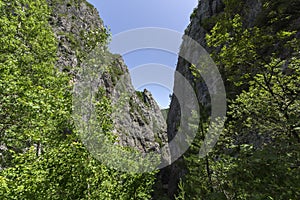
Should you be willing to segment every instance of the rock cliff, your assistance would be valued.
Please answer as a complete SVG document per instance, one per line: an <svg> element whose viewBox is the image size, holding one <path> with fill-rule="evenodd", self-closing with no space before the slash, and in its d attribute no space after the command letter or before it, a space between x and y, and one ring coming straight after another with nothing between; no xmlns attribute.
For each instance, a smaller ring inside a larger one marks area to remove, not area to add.
<svg viewBox="0 0 300 200"><path fill-rule="evenodd" d="M200 0L197 7L196 7L191 15L191 21L186 30L185 31L185 35L194 40L207 50L208 53L211 53L213 49L207 46L206 35L209 32L222 16L227 15L233 16L238 14L242 17L244 27L253 27L272 26L275 31L280 27L295 30L299 30L299 17L295 14L293 5L297 7L298 4L294 3L285 3L284 1L276 2L272 5L269 1L258 0L238 1L232 0L228 1L216 0ZM210 96L206 85L201 82L195 82L191 68L191 63L187 62L184 58L180 57L178 59L176 71L182 74L195 88L199 104L209 112L210 108ZM164 183L168 184L168 194L171 199L176 191L179 178L183 176L186 172L181 163L182 159L178 159L170 168L166 170ZM175 95L173 95L167 120L168 130L168 139L172 140L177 133L180 126L180 105ZM265 14L274 9L274 13L278 12L278 15L283 12L289 13L292 17L286 18L281 18L275 23L271 25L266 22L269 16ZM239 93L228 85L226 81L225 73L220 70L224 81L229 99ZM181 51L186 51L188 48L188 41L184 39L181 47ZM179 87L180 88L175 77L174 90L175 94ZM255 143L255 137L251 137L250 141ZM282 52L281 55L284 59L284 55L289 53ZM300 37L300 31L297 32L296 37Z"/></svg>
<svg viewBox="0 0 300 200"><path fill-rule="evenodd" d="M223 13L225 9L225 5L222 0L200 0L198 6L196 7L191 15L191 20L184 34L195 41L203 47L204 47L209 54L211 51L206 42L205 35L211 30L215 23L215 19L218 15ZM195 82L190 68L192 64L180 56L177 63L176 71L183 75L188 80L191 85L195 85L197 97L200 105L209 110L210 102L210 96L206 85L202 82ZM173 197L176 191L179 179L186 173L184 168L180 167L182 159L179 159L166 170L165 175L164 183L168 184L168 193L171 199ZM180 105L175 95L174 94L171 102L167 120L168 130L168 139L172 140L177 133L180 122L181 113L180 112ZM261 9L261 4L260 0L252 0L250 1L243 1L244 3L240 9L240 13L245 16L247 26L253 26L256 17ZM189 50L188 44L188 40L184 38L181 48L181 52ZM175 93L180 87L177 82L175 77L174 88ZM181 55L184 53L178 53Z"/></svg>
<svg viewBox="0 0 300 200"><path fill-rule="evenodd" d="M207 20L211 18L224 10L224 5L221 0L203 0L199 2L198 7L194 9L194 11L191 17L191 21L189 25L185 31L185 35L191 38L197 42L207 50L207 46L205 40L205 36L208 31L206 28L201 25ZM177 187L179 179L186 173L184 169L180 167L180 163L182 159L179 159L169 167L166 171L164 183L168 184L168 194L171 199L176 192ZM167 120L168 128L168 139L172 140L176 134L180 125L180 119L181 115L180 110L180 105L175 95L173 95L171 102ZM190 68L191 64L183 58L179 56L177 64L176 71L182 74L189 82L192 86L194 83L192 74ZM198 91L198 100L203 104L208 104L209 100L209 95L206 86L196 82ZM176 84L176 80L175 78L174 87L175 93L177 89L181 86ZM184 40L182 46L183 46L185 42Z"/></svg>
<svg viewBox="0 0 300 200"><path fill-rule="evenodd" d="M96 48L101 48L106 49L106 41L102 40L107 38L108 33L101 19L97 10L85 0L69 0L65 1L57 0L48 0L49 7L53 11L49 22L52 27L58 42L58 48L57 57L58 55L57 67L61 70L67 72L75 77L78 70L85 61L86 57ZM157 104L149 91L139 92L135 92L129 76L125 83L124 91L130 94L129 99L123 106L124 115L122 119L116 118L113 132L117 137L118 143L123 146L130 146L142 152L154 151L159 152L159 148L167 142L166 125L164 117L163 117ZM109 58L108 65L108 70L100 75L99 85L105 90L108 97L113 98L114 87L116 86L120 78L124 76L128 76L128 69L120 55L116 55L106 52L106 54Z"/></svg>

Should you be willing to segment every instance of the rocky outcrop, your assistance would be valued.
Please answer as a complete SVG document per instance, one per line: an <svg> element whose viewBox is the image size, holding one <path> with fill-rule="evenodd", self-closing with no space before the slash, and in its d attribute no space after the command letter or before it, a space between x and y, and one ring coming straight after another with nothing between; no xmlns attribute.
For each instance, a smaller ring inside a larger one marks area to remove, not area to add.
<svg viewBox="0 0 300 200"><path fill-rule="evenodd" d="M120 137L119 141L123 146L126 145L133 146L144 152L153 151L160 151L160 147L167 141L166 124L164 119L161 114L160 109L157 104L154 100L151 93L146 89L142 92L136 92L136 95L132 95L129 99L128 109L126 113L128 114L127 120L127 124L130 124L130 126L122 126L121 123L116 123L116 128L117 132L123 133ZM131 137L126 136L131 134Z"/></svg>
<svg viewBox="0 0 300 200"><path fill-rule="evenodd" d="M106 32L102 20L100 19L98 11L90 4L83 0L68 0L64 1L60 0L47 0L51 11L51 17L49 22L53 29L54 33L57 38L58 42L58 50L57 54L58 58L57 65L60 69L65 70L70 70L74 68L80 64L80 58L84 56L83 54L91 50L95 45L100 43L102 41L97 41L97 40L101 34Z"/></svg>
<svg viewBox="0 0 300 200"><path fill-rule="evenodd" d="M106 52L108 58L107 65L107 70L100 75L99 86L105 90L107 96L112 99L113 104L116 99L115 89L118 85L118 82L123 78L123 89L128 96L127 100L122 106L122 119L115 116L113 133L117 136L117 140L120 145L132 147L144 153L151 151L159 152L161 146L167 142L166 125L165 120L161 114L160 109L149 91L140 92L136 92L133 87L129 76L127 67L120 55L116 55ZM58 42L58 50L57 54L58 58L57 65L58 68L71 74L75 77L78 70L85 61L86 63L86 58L95 48L106 49L107 32L97 10L85 0L68 0L64 1L58 0L47 0L52 13L49 22L52 27ZM115 104L118 106L119 102Z"/></svg>

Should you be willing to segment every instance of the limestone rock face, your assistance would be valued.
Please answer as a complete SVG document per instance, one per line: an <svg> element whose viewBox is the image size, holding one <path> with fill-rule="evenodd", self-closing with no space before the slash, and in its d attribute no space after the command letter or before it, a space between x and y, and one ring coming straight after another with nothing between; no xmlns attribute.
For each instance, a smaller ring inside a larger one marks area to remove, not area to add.
<svg viewBox="0 0 300 200"><path fill-rule="evenodd" d="M115 55L105 52L109 60L106 64L108 63L107 70L100 75L99 86L105 89L107 96L111 98L113 103L116 95L114 93L120 79L124 78L123 82L124 84L123 92L128 94L127 100L122 106L122 119L115 116L113 133L117 136L118 143L123 146L128 146L138 150L144 153L151 151L159 152L161 146L167 143L166 125L166 121L162 115L157 104L149 91L140 92L136 92L133 87L128 73L128 69L120 55ZM58 57L57 66L60 70L68 72L76 76L76 72L85 61L86 56L96 48L100 48L107 49L106 46L100 46L106 43L101 40L102 36L108 33L105 28L97 10L85 0L68 0L64 1L58 0L47 0L52 13L49 22L53 29L55 35L58 41Z"/></svg>
<svg viewBox="0 0 300 200"><path fill-rule="evenodd" d="M89 50L89 36L98 34L96 32L104 31L104 26L102 20L100 19L98 11L94 7L84 0L68 0L64 1L60 0L47 0L49 6L51 10L51 17L49 21L58 40L58 59L57 66L61 69L68 68L68 69L76 67L79 64L80 54L84 52Z"/></svg>
<svg viewBox="0 0 300 200"><path fill-rule="evenodd" d="M122 110L125 111L121 113L122 118L117 118L116 121L115 131L118 133L122 133L119 137L119 143L124 146L133 146L143 152L147 152L152 151L160 152L160 147L167 141L166 128L166 124L165 120L162 116L159 108L149 91L145 90L142 92L136 92L136 95L133 95L127 99L129 99L129 103L124 106Z"/></svg>

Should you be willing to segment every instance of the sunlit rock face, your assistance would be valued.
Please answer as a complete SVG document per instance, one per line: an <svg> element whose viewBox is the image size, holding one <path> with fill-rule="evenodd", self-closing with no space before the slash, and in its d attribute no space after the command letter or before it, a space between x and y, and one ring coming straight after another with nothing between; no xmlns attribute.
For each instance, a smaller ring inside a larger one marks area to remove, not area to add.
<svg viewBox="0 0 300 200"><path fill-rule="evenodd" d="M158 105L153 98L150 92L146 90L143 92L136 92L132 84L128 73L128 69L120 55L115 55L108 52L106 46L102 46L101 35L106 34L107 32L97 10L85 0L47 0L49 6L51 10L51 16L49 22L53 30L58 42L57 62L56 66L61 70L69 73L75 77L74 80L75 84L78 69L87 62L86 60L90 53L97 49L104 49L106 57L105 66L107 70L98 75L98 83L105 91L107 96L114 102L116 101L115 88L123 77L124 84L123 93L128 95L128 99L122 106L123 115L122 119L117 117L114 118L113 132L117 137L117 142L119 145L131 147L143 153L154 152L160 153L160 147L164 146L167 142L167 138L166 129L167 131L166 121L161 113ZM100 60L99 68L103 67Z"/></svg>

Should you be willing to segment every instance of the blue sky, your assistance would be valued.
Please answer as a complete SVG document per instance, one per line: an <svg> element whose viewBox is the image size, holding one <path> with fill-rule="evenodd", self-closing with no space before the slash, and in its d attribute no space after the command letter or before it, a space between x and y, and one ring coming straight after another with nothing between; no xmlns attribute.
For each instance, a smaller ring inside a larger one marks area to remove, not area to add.
<svg viewBox="0 0 300 200"><path fill-rule="evenodd" d="M122 32L138 28L149 27L156 27L165 28L177 31L183 34L190 20L190 16L194 8L196 7L198 0L122 0L87 0L98 9L100 16L103 20L105 25L109 28L113 36ZM178 56L176 54L160 50L152 49L147 49L143 50L138 50L122 55L126 64L130 70L141 65L146 65L150 67L149 63L157 63L171 68L175 70ZM172 92L165 87L155 84L149 84L135 89L142 90L146 88L151 91L152 94L160 106L160 107L164 108L168 107L170 101L169 96Z"/></svg>

